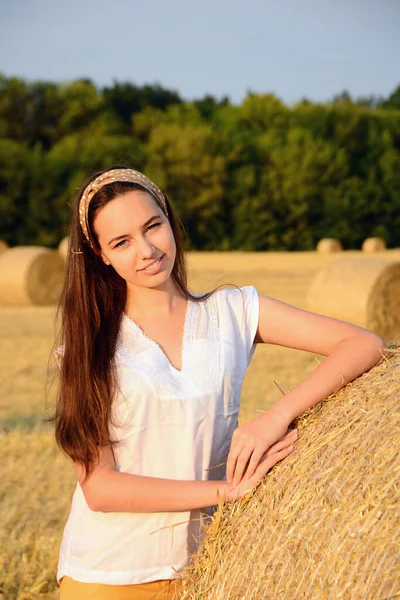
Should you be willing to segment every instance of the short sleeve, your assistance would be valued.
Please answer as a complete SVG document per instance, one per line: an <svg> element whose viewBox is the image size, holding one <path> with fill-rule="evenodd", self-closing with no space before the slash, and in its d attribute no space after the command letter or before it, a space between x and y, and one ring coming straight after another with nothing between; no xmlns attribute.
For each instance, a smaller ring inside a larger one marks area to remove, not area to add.
<svg viewBox="0 0 400 600"><path fill-rule="evenodd" d="M249 365L257 345L253 343L257 332L259 319L259 297L257 289L253 286L246 286L241 288L240 288L244 296L243 317L243 331L244 341L246 348L248 363Z"/></svg>
<svg viewBox="0 0 400 600"><path fill-rule="evenodd" d="M246 368L251 361L256 347L254 340L257 332L259 316L259 297L257 289L253 286L246 286L239 288L224 288L219 296L220 300L220 323L224 339L235 348L236 359Z"/></svg>

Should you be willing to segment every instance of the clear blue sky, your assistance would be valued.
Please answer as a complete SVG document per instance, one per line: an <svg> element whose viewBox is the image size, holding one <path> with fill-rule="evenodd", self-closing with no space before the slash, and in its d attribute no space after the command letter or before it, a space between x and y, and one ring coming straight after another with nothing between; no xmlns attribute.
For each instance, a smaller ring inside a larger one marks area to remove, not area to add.
<svg viewBox="0 0 400 600"><path fill-rule="evenodd" d="M289 104L306 97L314 101L326 101L346 88L355 97L373 95L387 96L400 82L400 0L201 0L0 0L0 71L8 76L15 75L31 80L66 81L82 77L89 78L99 85L111 84L113 80L134 82L139 85L158 82L169 89L177 90L186 99L200 98L208 92L219 98L227 94L234 103L241 102L247 91L274 93Z"/></svg>

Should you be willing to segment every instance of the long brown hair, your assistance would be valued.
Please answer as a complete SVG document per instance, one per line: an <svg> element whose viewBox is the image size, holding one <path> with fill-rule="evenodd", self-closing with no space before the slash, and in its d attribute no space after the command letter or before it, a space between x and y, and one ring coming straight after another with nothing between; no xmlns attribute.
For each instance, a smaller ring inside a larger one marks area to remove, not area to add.
<svg viewBox="0 0 400 600"><path fill-rule="evenodd" d="M103 186L93 197L89 205L88 224L94 248L89 247L81 228L79 218L79 201L87 184L109 169L96 173L87 181L78 194L74 207L70 229L69 246L64 284L57 314L62 318L58 340L61 345L59 365L60 369L60 380L54 417L56 441L62 450L73 460L85 466L86 478L93 469L99 457L100 447L113 446L116 440L111 440L109 429L112 405L118 386L114 363L114 356L120 324L127 298L126 281L111 267L105 265L101 257L99 244L93 225L94 219L99 210L117 196L135 190L147 190L138 184L129 182L114 182ZM195 296L187 289L187 268L184 246L185 232L182 222L166 197L168 217L176 245L176 257L171 276L186 298L196 302L205 301L217 288L200 296ZM153 195L154 201L164 210L157 198Z"/></svg>

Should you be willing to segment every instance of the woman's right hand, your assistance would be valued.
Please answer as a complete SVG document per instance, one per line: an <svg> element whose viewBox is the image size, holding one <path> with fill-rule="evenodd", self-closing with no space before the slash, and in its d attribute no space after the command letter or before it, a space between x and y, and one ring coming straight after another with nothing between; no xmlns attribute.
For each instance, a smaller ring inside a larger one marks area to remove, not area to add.
<svg viewBox="0 0 400 600"><path fill-rule="evenodd" d="M248 479L242 479L238 485L234 486L230 485L225 482L224 491L224 497L225 501L239 500L245 493L249 491L258 484L272 467L292 453L293 449L293 444L297 439L297 430L293 429L288 431L285 435L268 449L263 456L254 474Z"/></svg>

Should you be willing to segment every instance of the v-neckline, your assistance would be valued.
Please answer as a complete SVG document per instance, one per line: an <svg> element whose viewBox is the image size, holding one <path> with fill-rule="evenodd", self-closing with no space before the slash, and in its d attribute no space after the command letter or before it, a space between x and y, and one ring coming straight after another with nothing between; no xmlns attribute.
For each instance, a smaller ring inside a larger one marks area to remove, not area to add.
<svg viewBox="0 0 400 600"><path fill-rule="evenodd" d="M138 333L144 338L152 345L156 347L163 356L167 362L170 368L176 373L180 375L182 374L185 366L185 355L184 348L186 340L187 334L187 326L191 303L191 301L188 297L185 313L182 336L181 343L181 370L177 369L171 362L169 358L158 342L157 343L154 339L147 335L140 325L131 317L124 312L123 314L125 319L134 326Z"/></svg>

